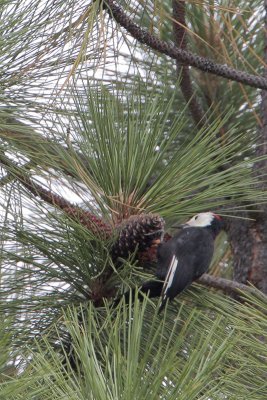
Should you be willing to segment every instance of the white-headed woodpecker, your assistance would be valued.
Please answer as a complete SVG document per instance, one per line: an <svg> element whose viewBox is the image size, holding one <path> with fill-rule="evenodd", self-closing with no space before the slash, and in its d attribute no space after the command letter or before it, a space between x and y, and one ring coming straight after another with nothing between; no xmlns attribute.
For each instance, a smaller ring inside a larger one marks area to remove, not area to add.
<svg viewBox="0 0 267 400"><path fill-rule="evenodd" d="M223 221L221 217L211 212L204 212L196 215L180 227L183 228L171 239L167 242L161 244L158 249L158 262L156 275L160 279L164 279L161 295L161 302L160 311L165 305L167 298L171 300L195 280L208 270L211 261L213 256L214 248L214 241L217 235L223 227Z"/></svg>
<svg viewBox="0 0 267 400"><path fill-rule="evenodd" d="M155 275L159 280L152 280L144 282L141 286L138 297L142 300L142 293L147 295L150 298L161 296L161 303L159 311L163 309L168 299L172 300L177 295L208 270L214 251L214 242L216 237L224 225L222 218L217 214L210 212L205 212L196 215L187 222L179 227L182 228L168 241L159 244L157 252L157 267ZM126 292L123 297L128 304L130 292ZM115 307L121 299L118 299L114 303Z"/></svg>

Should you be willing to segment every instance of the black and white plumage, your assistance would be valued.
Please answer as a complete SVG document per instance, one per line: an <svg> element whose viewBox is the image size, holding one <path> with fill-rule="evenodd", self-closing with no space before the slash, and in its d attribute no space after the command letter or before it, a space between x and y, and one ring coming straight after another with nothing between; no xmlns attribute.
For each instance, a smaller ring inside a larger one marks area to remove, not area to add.
<svg viewBox="0 0 267 400"><path fill-rule="evenodd" d="M156 276L158 280L152 280L142 283L138 296L142 301L142 294L147 294L149 298L157 297L161 297L161 303L159 311L163 309L168 299L172 300L176 296L208 270L214 251L214 242L217 235L223 227L223 221L221 217L211 212L206 212L195 215L187 222L179 227L182 228L169 240L160 244L157 251L157 263ZM127 304L129 300L130 292L128 292L123 295ZM120 299L117 299L114 304L117 305Z"/></svg>
<svg viewBox="0 0 267 400"><path fill-rule="evenodd" d="M213 256L214 248L214 242L217 235L223 227L223 222L221 217L211 212L197 214L186 223L181 226L182 229L171 239L167 242L160 245L158 249L158 256L157 277L164 280L161 295L162 299L161 303L160 310L164 307L167 300L171 300L194 281L207 271Z"/></svg>

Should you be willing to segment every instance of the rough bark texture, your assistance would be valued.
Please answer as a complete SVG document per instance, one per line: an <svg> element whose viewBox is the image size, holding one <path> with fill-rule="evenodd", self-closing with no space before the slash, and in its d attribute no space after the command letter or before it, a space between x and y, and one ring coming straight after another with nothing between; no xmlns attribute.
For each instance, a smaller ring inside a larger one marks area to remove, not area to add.
<svg viewBox="0 0 267 400"><path fill-rule="evenodd" d="M258 214L252 233L253 233L252 262L248 275L248 280L265 293L267 293L267 207L266 205L260 208L262 212ZM259 144L257 148L258 156L267 155L267 92L262 90L261 119L262 125L260 129ZM257 164L255 170L255 174L259 175L267 173L267 160L264 160ZM264 1L265 10L265 39L264 56L265 64L267 61L267 0ZM267 191L266 175L261 182L261 187L262 191ZM264 69L264 77L267 78L267 68Z"/></svg>
<svg viewBox="0 0 267 400"><path fill-rule="evenodd" d="M236 220L229 225L229 237L233 253L234 271L234 280L243 283L251 282L256 287L264 293L267 294L267 211L266 207L261 207L261 212L254 217L255 221Z"/></svg>
<svg viewBox="0 0 267 400"><path fill-rule="evenodd" d="M258 213L252 216L256 219L252 222L248 221L237 220L230 224L229 231L229 237L233 251L234 261L234 279L242 283L250 282L267 295L267 206L261 206ZM258 138L257 156L267 155L267 92L262 90L261 117L262 124L260 128L260 134ZM254 172L258 177L267 172L267 160L263 160L255 166ZM267 0L265 0L265 38L264 59L267 63ZM265 192L267 189L267 183L261 180L260 188ZM267 68L265 68L264 77L267 78Z"/></svg>
<svg viewBox="0 0 267 400"><path fill-rule="evenodd" d="M233 254L233 265L234 269L233 278L238 282L247 283L250 270L252 265L253 257L253 249L255 245L254 242L256 226L256 222L247 220L234 219L234 220L229 221L228 230L228 234ZM248 218L248 214L244 214L243 216Z"/></svg>
<svg viewBox="0 0 267 400"><path fill-rule="evenodd" d="M264 206L264 211L256 221L255 225L252 230L253 236L252 259L252 263L250 268L248 272L248 280L252 283L259 289L263 292L267 294L267 210Z"/></svg>

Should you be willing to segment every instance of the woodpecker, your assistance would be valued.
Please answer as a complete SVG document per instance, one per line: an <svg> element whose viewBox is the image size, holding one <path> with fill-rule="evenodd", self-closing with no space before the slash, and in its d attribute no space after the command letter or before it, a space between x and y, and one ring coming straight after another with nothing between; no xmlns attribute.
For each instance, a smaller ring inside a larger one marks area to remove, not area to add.
<svg viewBox="0 0 267 400"><path fill-rule="evenodd" d="M211 212L206 212L195 215L187 222L179 227L182 229L171 239L167 242L159 244L157 256L158 260L156 274L157 278L164 280L161 293L161 303L159 311L163 309L168 299L172 300L177 295L181 292L195 280L208 270L214 251L214 242L216 237L223 227L223 219L218 215Z"/></svg>
<svg viewBox="0 0 267 400"><path fill-rule="evenodd" d="M144 293L150 298L161 297L161 303L159 312L163 309L168 299L172 300L177 295L208 270L214 251L214 242L216 237L224 226L223 219L217 214L210 212L206 212L195 215L187 222L179 226L181 229L169 240L158 245L157 252L157 266L155 274L157 279L144 282L139 289L138 296L141 301ZM130 292L126 292L123 296L126 302L129 303ZM120 302L120 297L114 301L114 307ZM135 290L132 290L132 296Z"/></svg>

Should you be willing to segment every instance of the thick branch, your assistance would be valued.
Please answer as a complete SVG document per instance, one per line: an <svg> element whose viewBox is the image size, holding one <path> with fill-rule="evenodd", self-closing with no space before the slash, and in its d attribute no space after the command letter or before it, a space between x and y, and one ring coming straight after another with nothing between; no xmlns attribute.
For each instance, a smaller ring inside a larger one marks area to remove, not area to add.
<svg viewBox="0 0 267 400"><path fill-rule="evenodd" d="M110 225L106 224L103 220L97 217L93 214L81 208L74 205L62 197L47 190L40 185L34 182L22 172L20 167L17 166L6 157L5 155L1 154L0 157L0 164L1 164L9 168L11 174L23 184L35 197L38 196L47 203L57 207L64 211L72 220L77 220L84 226L93 233L99 235L103 238L106 239L110 237L112 233L112 229Z"/></svg>
<svg viewBox="0 0 267 400"><path fill-rule="evenodd" d="M229 230L228 232L233 255L233 259L234 279L243 283L250 282L258 289L267 294L267 207L266 204L259 206L259 212L252 215L254 221L237 220L229 225ZM267 91L262 91L261 96L261 123L258 129L256 152L257 157L261 157L261 161L254 164L253 171L254 175L257 179L257 189L266 192L267 186L266 182L267 162L265 155L267 154ZM267 63L267 0L264 1L265 10L263 30L264 30L264 45L263 60ZM267 68L264 68L264 75L267 80ZM249 216L247 212L244 216Z"/></svg>
<svg viewBox="0 0 267 400"><path fill-rule="evenodd" d="M254 87L267 90L267 79L263 77L257 76L241 71L237 70L226 65L218 64L207 58L202 57L187 51L177 48L175 45L167 43L151 34L146 30L140 27L127 16L121 7L117 6L113 0L104 0L104 8L106 8L111 16L115 19L118 24L125 28L127 32L140 42L159 52L168 56L173 59L198 69L204 72L206 72Z"/></svg>
<svg viewBox="0 0 267 400"><path fill-rule="evenodd" d="M181 79L180 84L181 89L186 102L188 103L189 110L190 110L192 117L197 125L204 122L204 114L198 101L193 89L190 74L189 66L182 62L176 59L177 72ZM173 30L174 42L179 49L186 50L187 44L185 26L186 28L185 11L185 2L180 0L173 0Z"/></svg>
<svg viewBox="0 0 267 400"><path fill-rule="evenodd" d="M240 296L241 292L244 292L250 294L259 298L265 301L267 301L267 296L255 288L251 286L248 286L244 284L234 281L223 278L217 277L207 274L203 274L198 280L197 282L206 286L215 288L223 291L227 293L232 293L239 294Z"/></svg>

